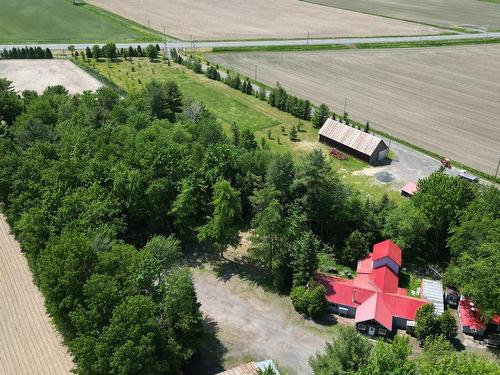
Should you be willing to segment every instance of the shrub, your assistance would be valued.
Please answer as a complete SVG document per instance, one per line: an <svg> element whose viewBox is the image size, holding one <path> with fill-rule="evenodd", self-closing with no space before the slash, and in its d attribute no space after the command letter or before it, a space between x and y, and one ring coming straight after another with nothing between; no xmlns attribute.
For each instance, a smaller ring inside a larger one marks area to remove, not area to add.
<svg viewBox="0 0 500 375"><path fill-rule="evenodd" d="M314 318L318 318L322 316L326 310L327 306L327 303L323 286L319 285L317 287L311 288L307 290L307 312L310 317Z"/></svg>
<svg viewBox="0 0 500 375"><path fill-rule="evenodd" d="M300 286L292 288L290 296L292 301L292 303L296 311L300 313L307 313L308 311L308 300L307 296L308 292L307 288L303 286Z"/></svg>

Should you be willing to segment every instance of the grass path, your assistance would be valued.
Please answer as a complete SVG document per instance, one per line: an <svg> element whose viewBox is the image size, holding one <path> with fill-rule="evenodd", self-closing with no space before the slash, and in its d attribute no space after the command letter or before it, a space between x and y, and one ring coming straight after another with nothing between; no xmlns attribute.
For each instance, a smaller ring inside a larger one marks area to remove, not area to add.
<svg viewBox="0 0 500 375"><path fill-rule="evenodd" d="M62 338L51 324L50 320L46 313L41 293L33 283L32 276L25 258L21 251L19 244L9 232L9 227L4 217L0 213L0 374L33 375L58 375L69 374L73 364L71 358L62 342Z"/></svg>

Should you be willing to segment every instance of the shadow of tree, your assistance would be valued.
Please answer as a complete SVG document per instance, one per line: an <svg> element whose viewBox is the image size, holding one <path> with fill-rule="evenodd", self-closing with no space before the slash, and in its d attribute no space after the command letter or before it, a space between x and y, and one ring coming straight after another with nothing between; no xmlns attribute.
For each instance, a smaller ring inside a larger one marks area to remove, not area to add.
<svg viewBox="0 0 500 375"><path fill-rule="evenodd" d="M188 374L216 374L225 370L223 365L224 359L227 352L227 349L218 338L218 334L219 330L217 322L209 317L205 317L204 321L204 325L206 329L206 333L205 338L200 350L195 355L184 369L183 373Z"/></svg>
<svg viewBox="0 0 500 375"><path fill-rule="evenodd" d="M215 262L213 268L218 278L222 279L224 281L229 281L233 276L237 275L242 279L254 285L257 285L263 288L264 290L282 295L286 293L286 291L282 290L275 285L270 271L262 265L253 263L248 257L245 256L232 260L224 258Z"/></svg>

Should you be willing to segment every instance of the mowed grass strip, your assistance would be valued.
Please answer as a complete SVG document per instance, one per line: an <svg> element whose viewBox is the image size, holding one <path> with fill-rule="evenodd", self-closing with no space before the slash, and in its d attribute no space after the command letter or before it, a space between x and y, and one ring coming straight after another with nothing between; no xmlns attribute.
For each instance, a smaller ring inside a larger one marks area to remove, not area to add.
<svg viewBox="0 0 500 375"><path fill-rule="evenodd" d="M14 1L0 0L0 43L35 43L39 42L52 43L105 42L109 41L118 42L153 41L162 39L161 35L133 22L88 4L75 5L69 0L20 0Z"/></svg>
<svg viewBox="0 0 500 375"><path fill-rule="evenodd" d="M145 59L112 63L102 61L96 64L94 60L84 63L80 58L79 63L85 64L116 84L120 88L128 92L141 91L151 79L170 80L176 82L185 95L203 103L205 107L221 120L226 132L230 135L230 126L234 121L239 126L240 130L249 129L254 132L257 141L260 145L263 139L267 147L276 152L283 153L290 153L297 160L306 153L319 148L327 155L331 148L318 142L318 132L309 121L299 121L302 125L298 135L299 141L290 141L289 134L291 129L298 126L299 120L287 113L280 111L255 97L241 93L220 82L208 79L203 75L194 73L190 70L182 66L174 64L170 66L164 63L152 63ZM367 163L349 155L348 160L342 161L329 156L328 159L334 168L340 175L344 182L378 200L385 193L395 200L399 200L400 196L389 184L382 185L376 182L370 176L356 175L351 173L368 167ZM267 131L271 131L270 138Z"/></svg>

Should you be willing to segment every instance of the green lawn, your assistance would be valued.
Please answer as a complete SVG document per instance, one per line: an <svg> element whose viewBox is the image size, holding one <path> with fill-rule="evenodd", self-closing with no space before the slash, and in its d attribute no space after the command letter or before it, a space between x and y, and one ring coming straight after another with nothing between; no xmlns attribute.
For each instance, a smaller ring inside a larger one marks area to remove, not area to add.
<svg viewBox="0 0 500 375"><path fill-rule="evenodd" d="M255 134L259 145L264 138L267 146L274 151L282 153L290 152L295 158L299 158L305 153L320 147L327 155L331 148L318 142L318 132L309 121L302 121L302 131L298 132L299 141L292 142L288 135L291 128L298 125L299 120L287 113L278 110L253 96L244 94L220 82L208 79L204 75L196 74L185 67L173 64L169 66L162 62L151 63L146 59L135 59L131 62L126 61L114 63L102 62L97 63L93 61L85 63L97 71L104 77L111 80L119 87L128 92L142 90L147 82L154 77L160 80L171 80L177 83L185 95L202 102L213 113L219 118L228 132L232 123L236 122L240 128L246 128L252 130ZM388 193L390 197L397 200L401 199L400 195L389 186L376 183L372 177L352 174L352 172L368 167L366 163L349 155L347 160L339 160L332 157L327 157L347 185L355 187L376 199L380 198L383 193ZM271 130L271 138L268 137L268 130Z"/></svg>
<svg viewBox="0 0 500 375"><path fill-rule="evenodd" d="M0 43L33 43L38 42L67 43L90 42L125 42L162 40L161 35L130 21L91 5L86 4L74 5L71 0L0 0Z"/></svg>

